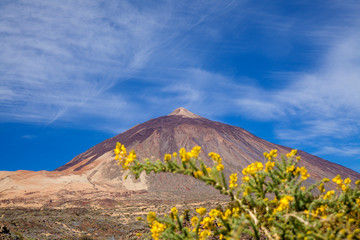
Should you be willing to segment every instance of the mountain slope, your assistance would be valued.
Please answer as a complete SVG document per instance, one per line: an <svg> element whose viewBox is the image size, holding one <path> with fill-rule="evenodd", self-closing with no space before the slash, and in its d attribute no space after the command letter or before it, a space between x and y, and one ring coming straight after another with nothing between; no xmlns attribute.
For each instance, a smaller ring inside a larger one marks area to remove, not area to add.
<svg viewBox="0 0 360 240"><path fill-rule="evenodd" d="M134 149L140 157L148 157L161 158L166 153L171 153L177 151L183 146L188 150L197 145L202 146L202 152L207 153L200 156L204 159L209 159L206 154L212 151L217 152L223 156L225 168L232 170L240 170L255 161L259 161L263 160L263 152L273 149L278 149L280 153L285 154L289 152L291 148L271 143L260 138L239 127L232 126L218 122L212 121L194 114L184 109L178 109L169 115L150 120L134 127L125 132L96 145L78 156L68 163L56 169L56 171L80 171L99 157L104 154L112 151L117 142L121 142L129 149ZM324 177L332 177L338 174L345 176L349 176L354 179L359 178L360 174L352 170L299 150L299 154L302 158L301 164L305 166L309 169L311 176L315 179L320 179Z"/></svg>
<svg viewBox="0 0 360 240"><path fill-rule="evenodd" d="M117 142L124 144L129 150L134 149L140 159L147 157L154 159L162 159L165 153L177 152L182 146L189 150L197 145L203 147L200 156L210 167L212 163L206 154L210 152L217 152L222 156L227 176L233 172L239 172L250 163L264 160L263 152L277 149L281 155L290 152L290 148L274 144L255 136L242 128L212 121L180 108L169 115L150 120L102 142L79 155L69 162L53 171L31 172L27 171L7 172L0 172L0 203L8 202L12 203L14 199L23 199L23 202L55 202L78 201L86 198L92 201L107 198L116 199L141 194L142 199L152 196L180 196L185 199L198 195L219 196L212 189L190 177L165 173L147 176L143 175L136 182L130 177L124 181L124 176L114 158L113 150ZM309 170L311 182L327 177L332 178L338 174L344 177L349 177L354 180L360 179L360 174L352 170L301 151L298 152L302 159L300 163Z"/></svg>

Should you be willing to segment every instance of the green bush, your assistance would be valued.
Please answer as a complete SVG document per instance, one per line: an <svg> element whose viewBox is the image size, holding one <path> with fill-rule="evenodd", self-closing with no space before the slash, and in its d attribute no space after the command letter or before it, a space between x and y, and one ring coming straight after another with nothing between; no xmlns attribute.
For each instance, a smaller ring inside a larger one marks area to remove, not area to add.
<svg viewBox="0 0 360 240"><path fill-rule="evenodd" d="M201 147L195 147L189 152L182 148L178 153L164 155L164 161L151 162L148 158L143 161L138 160L134 151L127 153L125 147L119 142L114 150L116 159L123 169L127 170L137 178L144 172L148 174L152 172L156 173L163 172L178 173L191 176L219 190L221 194L230 196L229 203L223 211L221 207L213 209L198 208L194 216L181 215L174 206L168 216L161 217L152 212L148 214L147 220L149 224L152 239L240 239L244 237L275 239L360 239L360 193L359 188L360 180L356 181L356 185L354 189L349 178L343 180L339 175L332 180L337 186L337 190L326 190L323 183L331 181L325 178L321 181L306 188L303 183L309 176L306 168L297 166L300 160L296 150L293 150L285 156L278 157L277 150L264 153L265 163L255 162L242 170L241 182L238 181L238 173L231 174L227 182L224 172L221 155L212 152L208 154L214 163L212 167L208 167L198 156L201 151ZM184 218L190 218L191 225L185 223ZM314 195L315 189L320 194Z"/></svg>

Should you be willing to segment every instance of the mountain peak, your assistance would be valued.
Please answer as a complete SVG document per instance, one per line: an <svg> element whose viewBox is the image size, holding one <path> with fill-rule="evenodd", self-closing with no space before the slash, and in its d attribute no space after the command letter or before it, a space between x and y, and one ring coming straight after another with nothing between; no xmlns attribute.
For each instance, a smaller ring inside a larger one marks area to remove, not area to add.
<svg viewBox="0 0 360 240"><path fill-rule="evenodd" d="M202 118L202 117L193 113L182 107L175 109L173 112L168 115L169 116L175 115L182 116L188 118Z"/></svg>

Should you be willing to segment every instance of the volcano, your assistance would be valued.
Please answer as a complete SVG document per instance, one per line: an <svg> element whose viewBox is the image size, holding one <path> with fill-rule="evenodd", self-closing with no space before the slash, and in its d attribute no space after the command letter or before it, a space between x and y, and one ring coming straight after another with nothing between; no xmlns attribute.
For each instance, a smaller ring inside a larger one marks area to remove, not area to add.
<svg viewBox="0 0 360 240"><path fill-rule="evenodd" d="M128 130L96 145L76 157L69 162L53 171L44 171L34 172L30 171L0 172L0 206L57 205L77 201L84 201L91 202L106 199L114 200L129 197L135 197L143 199L159 196L180 198L185 199L201 195L209 198L218 196L216 192L209 187L188 176L163 173L159 174L143 175L137 180L130 177L124 180L124 174L114 159L113 150L117 142L123 143L128 150L134 149L137 154L138 158L162 159L164 154L176 152L183 147L188 151L195 146L201 146L202 151L200 155L207 165L213 165L208 156L208 152L217 152L222 156L226 175L235 172L240 172L245 167L255 161L260 161L264 159L263 152L277 149L280 154L285 154L291 151L291 148L271 143L256 136L241 128L210 120L197 115L183 108L178 108L169 115L156 118L135 126ZM299 150L297 155L301 156L300 165L305 166L310 174L309 183L317 181L325 177L332 178L339 174L343 177L349 177L353 180L360 180L360 174L350 169Z"/></svg>

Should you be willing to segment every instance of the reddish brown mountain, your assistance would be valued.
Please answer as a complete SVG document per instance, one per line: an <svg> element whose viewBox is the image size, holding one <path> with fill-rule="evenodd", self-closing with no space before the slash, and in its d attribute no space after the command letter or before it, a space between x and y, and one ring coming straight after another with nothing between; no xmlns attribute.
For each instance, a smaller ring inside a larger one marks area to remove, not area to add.
<svg viewBox="0 0 360 240"><path fill-rule="evenodd" d="M200 157L206 161L208 165L212 164L206 155L212 151L221 154L227 174L231 172L239 172L250 163L263 160L263 152L276 148L282 154L289 153L290 148L274 144L257 137L242 128L212 121L190 112L183 108L179 108L169 115L157 118L135 126L127 131L96 145L64 165L51 172L44 171L38 172L21 171L13 172L0 172L0 199L3 204L16 205L16 201L26 204L36 200L40 204L47 202L63 202L84 199L97 200L107 198L115 199L131 195L141 194L141 198L149 197L160 193L164 196L173 196L178 195L185 198L201 194L213 194L211 190L193 179L185 176L169 174L160 174L148 176L143 175L140 179L134 182L131 178L124 180L121 172L114 159L113 150L117 142L124 144L129 150L134 149L140 158L149 157L153 159L162 158L165 153L172 153L184 147L188 150L197 145L201 146L202 150ZM325 177L331 178L339 174L344 177L349 177L354 180L360 179L360 174L352 170L301 151L298 153L302 157L301 164L307 168L311 176L311 181L318 180Z"/></svg>

